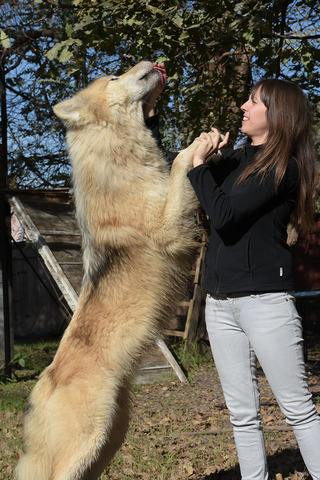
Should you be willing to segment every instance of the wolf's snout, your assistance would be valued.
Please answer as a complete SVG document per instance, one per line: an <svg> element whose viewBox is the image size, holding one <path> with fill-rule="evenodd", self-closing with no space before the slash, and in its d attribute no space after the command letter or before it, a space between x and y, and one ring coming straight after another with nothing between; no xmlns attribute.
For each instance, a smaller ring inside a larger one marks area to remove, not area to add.
<svg viewBox="0 0 320 480"><path fill-rule="evenodd" d="M155 72L154 71L153 69L152 69L148 71L140 77L140 80L142 80L148 77Z"/></svg>

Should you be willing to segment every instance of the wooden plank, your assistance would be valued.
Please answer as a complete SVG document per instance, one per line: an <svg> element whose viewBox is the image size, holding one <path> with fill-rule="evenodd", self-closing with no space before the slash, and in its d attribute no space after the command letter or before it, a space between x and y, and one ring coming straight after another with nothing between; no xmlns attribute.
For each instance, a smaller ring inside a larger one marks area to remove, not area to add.
<svg viewBox="0 0 320 480"><path fill-rule="evenodd" d="M2 270L0 267L0 369L3 369L5 365L5 350L4 331L4 319L3 298L3 287L2 274Z"/></svg>
<svg viewBox="0 0 320 480"><path fill-rule="evenodd" d="M172 336L179 337L183 338L184 336L184 331L174 330L165 330L164 333L166 336Z"/></svg>
<svg viewBox="0 0 320 480"><path fill-rule="evenodd" d="M172 354L162 339L157 339L157 344L160 349L169 363L179 379L182 383L188 383L188 381L184 373Z"/></svg>
<svg viewBox="0 0 320 480"><path fill-rule="evenodd" d="M200 244L200 250L199 255L197 259L195 271L194 284L194 289L187 316L184 334L183 338L188 342L186 343L192 343L196 338L197 329L199 321L201 307L203 299L203 290L201 286L202 278L203 277L204 263L206 251L206 246L205 242Z"/></svg>
<svg viewBox="0 0 320 480"><path fill-rule="evenodd" d="M83 268L82 264L78 264L62 263L58 262L61 267L65 275L69 281L77 295L80 295L81 288L82 284L83 274Z"/></svg>
<svg viewBox="0 0 320 480"><path fill-rule="evenodd" d="M196 264L196 268L194 278L194 283L197 284L201 282L201 279L203 271L203 264L205 256L206 250L206 246L204 242L201 246L199 256Z"/></svg>
<svg viewBox="0 0 320 480"><path fill-rule="evenodd" d="M190 303L190 301L185 300L180 302L179 301L179 306L184 307L189 307Z"/></svg>
<svg viewBox="0 0 320 480"><path fill-rule="evenodd" d="M78 296L65 275L62 269L56 260L50 249L29 215L20 200L16 197L12 197L9 202L22 225L29 240L33 242L53 278L63 294L68 304L73 312L75 311L78 301Z"/></svg>
<svg viewBox="0 0 320 480"><path fill-rule="evenodd" d="M134 380L134 383L142 385L143 384L166 383L168 383L176 380L176 376L173 370L169 364L168 366L152 367L142 367L138 372Z"/></svg>
<svg viewBox="0 0 320 480"><path fill-rule="evenodd" d="M52 237L61 236L65 236L69 237L69 236L73 237L77 237L81 238L81 233L79 232L75 232L56 230L44 230L42 229L41 231L43 236L54 236Z"/></svg>
<svg viewBox="0 0 320 480"><path fill-rule="evenodd" d="M80 230L76 220L74 206L70 203L63 202L57 203L45 201L36 201L31 198L31 199L20 200L23 205L25 210L33 220L33 221L37 226L38 230L42 232L43 236L43 231L54 232L61 232L70 234L72 236L76 233L81 239Z"/></svg>
<svg viewBox="0 0 320 480"><path fill-rule="evenodd" d="M201 307L203 299L203 290L200 285L196 284L195 286L193 300L193 308L190 314L188 325L188 330L187 328L184 337L188 343L192 343L196 339L196 335L199 321Z"/></svg>

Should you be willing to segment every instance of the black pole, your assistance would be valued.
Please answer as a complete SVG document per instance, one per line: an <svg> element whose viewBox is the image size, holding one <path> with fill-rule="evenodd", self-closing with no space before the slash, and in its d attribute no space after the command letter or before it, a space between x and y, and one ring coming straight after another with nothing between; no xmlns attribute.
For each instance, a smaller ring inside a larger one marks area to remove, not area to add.
<svg viewBox="0 0 320 480"><path fill-rule="evenodd" d="M4 334L5 354L5 374L10 377L12 372L10 361L12 357L13 337L12 323L11 319L12 279L12 262L11 239L11 221L10 208L6 198L6 191L8 187L7 135L7 115L6 94L5 81L4 58L0 65L0 83L1 105L1 134L0 157L0 255L2 271L3 291Z"/></svg>

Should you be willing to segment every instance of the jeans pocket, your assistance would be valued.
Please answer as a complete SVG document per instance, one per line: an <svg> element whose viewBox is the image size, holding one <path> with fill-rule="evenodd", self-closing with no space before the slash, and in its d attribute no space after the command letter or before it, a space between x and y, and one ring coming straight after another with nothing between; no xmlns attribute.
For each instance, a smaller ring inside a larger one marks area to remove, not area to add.
<svg viewBox="0 0 320 480"><path fill-rule="evenodd" d="M291 296L292 295L287 292L269 292L265 293L254 294L251 296L255 298L265 305L272 305L281 304L290 300Z"/></svg>

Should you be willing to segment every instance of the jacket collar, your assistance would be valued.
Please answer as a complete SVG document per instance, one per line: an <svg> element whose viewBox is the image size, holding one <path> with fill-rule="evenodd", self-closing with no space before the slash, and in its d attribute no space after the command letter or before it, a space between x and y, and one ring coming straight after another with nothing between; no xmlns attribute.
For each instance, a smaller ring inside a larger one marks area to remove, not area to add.
<svg viewBox="0 0 320 480"><path fill-rule="evenodd" d="M250 141L249 143L248 141L244 146L245 151L247 159L250 160L260 151L263 145L251 145Z"/></svg>

